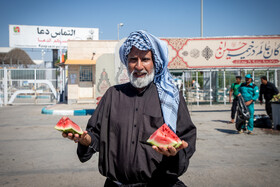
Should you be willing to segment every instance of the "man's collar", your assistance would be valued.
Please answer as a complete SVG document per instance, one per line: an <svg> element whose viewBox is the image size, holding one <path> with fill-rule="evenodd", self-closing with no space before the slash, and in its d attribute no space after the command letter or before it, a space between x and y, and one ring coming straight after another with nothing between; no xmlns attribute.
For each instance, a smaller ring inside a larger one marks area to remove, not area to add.
<svg viewBox="0 0 280 187"><path fill-rule="evenodd" d="M141 95L145 94L143 93L146 92L146 91L153 83L153 81L147 85L140 93L139 90L136 88L130 83L130 87L132 88L136 95Z"/></svg>

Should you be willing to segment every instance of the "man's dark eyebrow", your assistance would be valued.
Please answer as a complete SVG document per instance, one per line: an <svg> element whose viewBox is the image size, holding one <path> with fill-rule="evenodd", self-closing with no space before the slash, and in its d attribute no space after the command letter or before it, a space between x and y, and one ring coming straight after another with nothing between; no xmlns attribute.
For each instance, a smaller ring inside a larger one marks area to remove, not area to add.
<svg viewBox="0 0 280 187"><path fill-rule="evenodd" d="M128 61L137 61L137 57L128 57Z"/></svg>
<svg viewBox="0 0 280 187"><path fill-rule="evenodd" d="M145 57L141 58L146 60L149 59L153 59L150 57Z"/></svg>

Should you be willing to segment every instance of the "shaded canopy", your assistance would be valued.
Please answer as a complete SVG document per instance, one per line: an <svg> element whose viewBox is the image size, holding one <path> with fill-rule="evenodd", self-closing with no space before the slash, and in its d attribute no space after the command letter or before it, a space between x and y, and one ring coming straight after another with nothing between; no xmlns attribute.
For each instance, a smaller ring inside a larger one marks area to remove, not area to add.
<svg viewBox="0 0 280 187"><path fill-rule="evenodd" d="M35 64L29 56L25 51L19 48L0 48L0 66L1 64L10 65L31 65Z"/></svg>

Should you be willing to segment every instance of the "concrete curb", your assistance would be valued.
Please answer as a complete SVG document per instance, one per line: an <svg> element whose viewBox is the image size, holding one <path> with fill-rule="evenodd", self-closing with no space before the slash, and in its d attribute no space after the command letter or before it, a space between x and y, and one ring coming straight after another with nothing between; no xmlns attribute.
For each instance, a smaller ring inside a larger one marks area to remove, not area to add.
<svg viewBox="0 0 280 187"><path fill-rule="evenodd" d="M53 115L66 115L79 116L92 115L95 110L93 109L89 109L73 110L51 110L46 108L48 107L44 107L41 112L42 114Z"/></svg>

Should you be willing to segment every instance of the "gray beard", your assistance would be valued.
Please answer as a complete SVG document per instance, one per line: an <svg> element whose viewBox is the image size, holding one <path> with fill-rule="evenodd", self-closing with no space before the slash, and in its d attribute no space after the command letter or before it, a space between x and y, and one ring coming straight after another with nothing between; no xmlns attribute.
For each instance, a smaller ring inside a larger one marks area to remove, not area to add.
<svg viewBox="0 0 280 187"><path fill-rule="evenodd" d="M154 79L154 73L155 75L154 69L153 69L150 74L146 74L145 76L141 78L137 78L132 75L136 72L138 71L133 70L130 74L128 71L130 82L135 88L143 88L149 85ZM148 72L144 70L142 71L140 72L142 73L146 73Z"/></svg>

